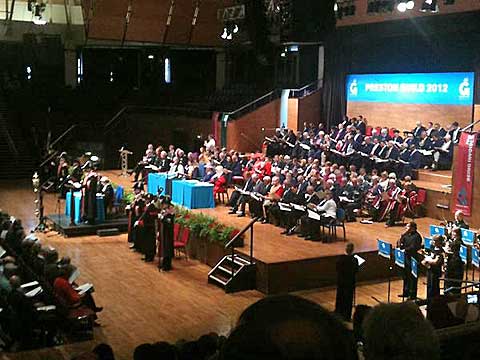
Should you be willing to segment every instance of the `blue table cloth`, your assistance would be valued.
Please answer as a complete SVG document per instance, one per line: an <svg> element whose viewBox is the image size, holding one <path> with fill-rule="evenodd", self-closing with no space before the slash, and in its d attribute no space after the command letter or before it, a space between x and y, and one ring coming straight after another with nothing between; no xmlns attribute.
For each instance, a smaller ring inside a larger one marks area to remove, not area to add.
<svg viewBox="0 0 480 360"><path fill-rule="evenodd" d="M158 188L160 187L164 190L159 195L172 195L172 176L170 176L166 173L148 173L148 183L147 192L154 195L157 195Z"/></svg>
<svg viewBox="0 0 480 360"><path fill-rule="evenodd" d="M97 210L96 219L95 217L96 224L100 224L105 222L105 210L104 195L102 194L97 194L96 197L96 212Z"/></svg>
<svg viewBox="0 0 480 360"><path fill-rule="evenodd" d="M78 225L81 221L81 208L82 192L80 191L76 191L78 192L74 192L74 207L75 213L74 211L75 217L74 222ZM73 194L69 191L66 195L65 210L65 215L69 217L70 217L71 201L71 194Z"/></svg>
<svg viewBox="0 0 480 360"><path fill-rule="evenodd" d="M105 215L104 194L97 194L96 199L97 215L95 220L97 224L101 224L101 223L105 222ZM82 216L81 210L82 196L82 192L78 191L74 193L75 220L74 221L76 225L80 224ZM67 192L66 196L65 209L65 215L70 217L71 199L71 192Z"/></svg>
<svg viewBox="0 0 480 360"><path fill-rule="evenodd" d="M183 204L184 206L190 209L211 208L215 207L213 192L214 185L213 184L196 181L194 182L184 183Z"/></svg>
<svg viewBox="0 0 480 360"><path fill-rule="evenodd" d="M194 180L174 180L172 183L172 200L175 204L184 206L190 209L209 208L215 207L213 192L213 184L201 182Z"/></svg>
<svg viewBox="0 0 480 360"><path fill-rule="evenodd" d="M173 180L172 183L172 193L171 198L172 196L172 202L177 205L183 205L184 187L184 180Z"/></svg>

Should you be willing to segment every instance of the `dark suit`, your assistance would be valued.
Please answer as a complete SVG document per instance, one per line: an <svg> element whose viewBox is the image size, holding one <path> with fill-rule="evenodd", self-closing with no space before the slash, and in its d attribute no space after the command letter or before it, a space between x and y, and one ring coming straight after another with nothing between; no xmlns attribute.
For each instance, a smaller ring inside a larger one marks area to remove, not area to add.
<svg viewBox="0 0 480 360"><path fill-rule="evenodd" d="M242 195L239 191L235 190L232 194L230 200L230 204L229 204L233 209L233 211L237 211L239 207L244 214L245 210L245 206L248 199L248 196ZM242 189L245 191L250 192L253 190L253 186L254 184L252 178L250 177L244 185Z"/></svg>
<svg viewBox="0 0 480 360"><path fill-rule="evenodd" d="M422 237L417 231L408 233L402 235L399 242L399 248L405 251L405 265L402 276L403 278L403 292L404 296L411 298L416 298L417 294L417 287L418 279L413 276L411 272L411 259L413 258L417 259L417 251L421 249L422 245Z"/></svg>
<svg viewBox="0 0 480 360"><path fill-rule="evenodd" d="M358 271L358 260L352 255L343 255L338 258L336 265L337 277L337 286L335 308L335 313L339 314L343 319L347 321L351 319L352 310L354 294L355 290L356 274Z"/></svg>
<svg viewBox="0 0 480 360"><path fill-rule="evenodd" d="M252 217L261 217L263 213L262 208L262 201L260 200L261 201L256 200L251 197L248 200L249 206L249 210ZM265 185L262 180L257 180L253 188L253 192L258 193L262 195L266 195L267 193L267 189Z"/></svg>

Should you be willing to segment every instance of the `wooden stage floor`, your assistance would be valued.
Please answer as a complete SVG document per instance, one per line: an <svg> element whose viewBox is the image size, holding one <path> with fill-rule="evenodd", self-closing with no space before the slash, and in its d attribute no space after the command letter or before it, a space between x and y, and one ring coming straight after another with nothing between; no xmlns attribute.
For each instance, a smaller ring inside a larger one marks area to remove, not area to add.
<svg viewBox="0 0 480 360"><path fill-rule="evenodd" d="M96 290L94 295L99 305L104 306L104 311L99 315L102 328L95 328L95 340L36 351L13 354L1 353L0 358L13 360L68 359L90 349L97 343L107 342L113 347L117 360L131 359L135 347L143 342L165 341L174 342L182 338L191 340L212 331L226 335L234 325L240 313L248 306L265 295L257 291L249 291L233 294L225 294L223 290L207 283L208 266L194 260L174 259L173 264L174 270L170 273L159 273L155 265L142 262L139 254L131 252L128 248L125 234L108 237L87 236L75 238L65 238L54 233L39 234L43 243L57 248L60 254L70 256L81 272L79 283L92 282ZM35 226L36 220L33 215L34 205L34 195L29 181L0 182L0 208L21 219L27 231ZM375 305L378 301L386 301L387 284L383 282L361 283L357 286L357 303ZM308 249L324 249L324 244L302 243L299 239L277 237L277 242L271 242L271 251L283 253L285 245L292 249L301 248L300 256L308 256ZM335 290L332 286L320 289L296 292L294 293L314 301L333 311L335 300ZM56 201L54 195L47 195L45 199L46 213L55 213ZM392 284L392 301L400 301L396 296L401 290L401 281L395 280ZM272 233L279 234L280 230L268 225L257 225L265 235L269 235L267 229ZM425 297L425 287L422 279L419 284L419 297ZM354 230L349 226L347 236L353 235ZM352 224L358 227L362 226L366 229L374 229L366 225ZM222 208L218 208L219 216L226 211ZM231 222L243 219L231 218ZM374 230L365 230L365 234ZM344 247L340 243L339 251ZM372 237L379 236L373 232Z"/></svg>

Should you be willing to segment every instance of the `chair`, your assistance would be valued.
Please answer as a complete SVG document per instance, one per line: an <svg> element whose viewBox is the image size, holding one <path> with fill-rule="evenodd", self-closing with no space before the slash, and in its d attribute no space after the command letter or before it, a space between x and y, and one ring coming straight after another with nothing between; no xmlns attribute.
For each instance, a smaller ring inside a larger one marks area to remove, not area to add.
<svg viewBox="0 0 480 360"><path fill-rule="evenodd" d="M179 240L174 239L174 250L178 253L183 252L185 256L185 259L188 260L188 257L186 247L187 246L190 235L190 229L186 227L184 227Z"/></svg>
<svg viewBox="0 0 480 360"><path fill-rule="evenodd" d="M389 132L388 134L392 139L394 136L394 131L397 129L393 128L389 128Z"/></svg>
<svg viewBox="0 0 480 360"><path fill-rule="evenodd" d="M205 164L203 163L199 163L198 170L198 175L200 179L204 179L203 178L205 175L206 170L205 168Z"/></svg>
<svg viewBox="0 0 480 360"><path fill-rule="evenodd" d="M427 192L425 189L418 189L417 193L417 197L414 210L413 208L413 216L418 217L419 217L423 216L424 212L422 210L422 214L419 214L419 209L423 209L422 208L426 202Z"/></svg>
<svg viewBox="0 0 480 360"><path fill-rule="evenodd" d="M117 213L121 212L119 211L124 205L123 196L124 198L124 189L122 186L118 186L115 190L115 194L114 199L113 206L116 210Z"/></svg>
<svg viewBox="0 0 480 360"><path fill-rule="evenodd" d="M244 180L243 176L232 176L232 184L242 186L244 184Z"/></svg>
<svg viewBox="0 0 480 360"><path fill-rule="evenodd" d="M367 126L366 129L366 136L371 136L372 134L373 127L371 126Z"/></svg>
<svg viewBox="0 0 480 360"><path fill-rule="evenodd" d="M216 198L217 201L223 203L221 204L225 204L225 194L227 198L227 203L230 201L228 191L227 185L224 186L222 186L216 193Z"/></svg>
<svg viewBox="0 0 480 360"><path fill-rule="evenodd" d="M181 228L181 225L179 223L175 223L174 226L174 242L177 241Z"/></svg>
<svg viewBox="0 0 480 360"><path fill-rule="evenodd" d="M343 241L346 241L346 239L345 216L346 218L345 210L341 208L337 208L336 216L336 220L332 220L331 222L327 224L323 224L322 227L323 229L328 228L328 237L330 238L334 237L335 241L337 238L337 227L341 227L343 230Z"/></svg>

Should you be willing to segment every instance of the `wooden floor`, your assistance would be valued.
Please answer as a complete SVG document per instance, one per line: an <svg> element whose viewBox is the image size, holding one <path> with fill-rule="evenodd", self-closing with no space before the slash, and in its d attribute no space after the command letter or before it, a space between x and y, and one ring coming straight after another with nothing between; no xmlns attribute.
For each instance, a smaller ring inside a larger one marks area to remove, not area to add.
<svg viewBox="0 0 480 360"><path fill-rule="evenodd" d="M102 327L95 330L95 340L35 352L0 355L1 359L68 359L81 352L90 350L95 343L104 342L111 344L118 359L131 359L134 347L142 343L163 340L172 342L182 338L193 339L211 331L227 334L234 324L238 316L247 306L261 298L262 294L256 291L250 291L227 295L220 289L207 283L208 266L193 260L175 259L173 263L174 271L170 273L159 273L155 265L142 262L139 255L128 250L125 234L113 237L100 238L96 236L65 238L52 233L41 235L42 241L57 248L60 254L71 256L73 261L81 270L80 282L93 282L96 290L95 295L98 304L106 307L100 315ZM29 182L0 182L0 208L23 220L26 230L35 227L36 220L33 216L34 198ZM357 288L357 303L375 305L376 299L386 301L387 283L369 284L360 284ZM298 292L297 294L313 300L329 309L334 308L335 289L327 288L320 290ZM298 250L299 256L305 257L317 244L305 242L297 238L282 238L283 243L269 244L280 257L286 242ZM383 228L374 228L368 225L354 224L347 229L347 235L352 235L362 229L369 241L386 233ZM45 197L46 212L55 212L56 200L52 194ZM268 239L268 234L279 230L268 225L258 225ZM392 294L400 293L401 281L393 281ZM419 297L425 296L425 287L419 284ZM268 253L268 249L263 250L260 246L256 251ZM232 223L243 219L229 218ZM395 233L402 229L393 229ZM392 300L397 301L396 295Z"/></svg>

